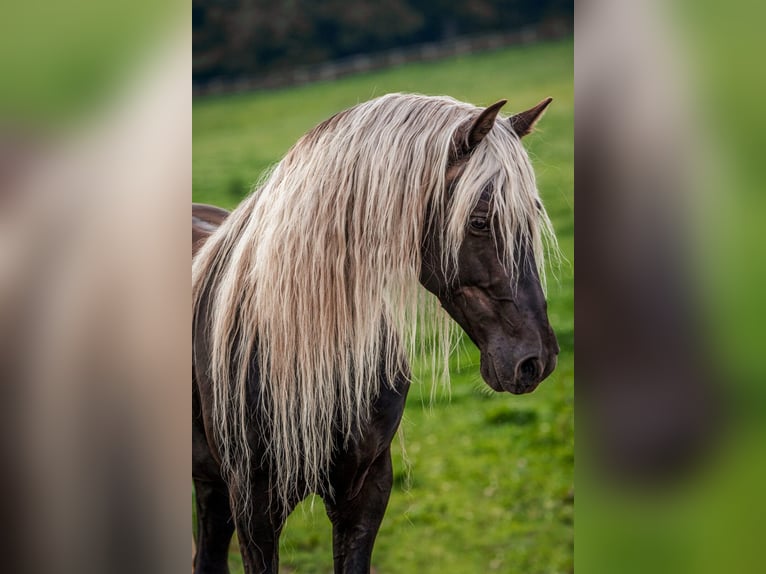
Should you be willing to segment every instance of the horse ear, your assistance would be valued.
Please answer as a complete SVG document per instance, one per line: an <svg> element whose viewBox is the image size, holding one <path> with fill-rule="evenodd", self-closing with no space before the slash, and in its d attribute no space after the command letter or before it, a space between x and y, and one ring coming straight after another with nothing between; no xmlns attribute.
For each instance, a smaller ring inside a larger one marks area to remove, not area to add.
<svg viewBox="0 0 766 574"><path fill-rule="evenodd" d="M514 115L509 120L514 131L520 138L525 136L532 132L535 125L542 115L545 110L551 102L552 98L548 97L532 108Z"/></svg>
<svg viewBox="0 0 766 574"><path fill-rule="evenodd" d="M508 100L502 99L483 110L477 118L467 123L459 129L455 136L455 143L458 157L463 157L470 154L475 148L486 136L494 125L497 116L500 110L507 102Z"/></svg>

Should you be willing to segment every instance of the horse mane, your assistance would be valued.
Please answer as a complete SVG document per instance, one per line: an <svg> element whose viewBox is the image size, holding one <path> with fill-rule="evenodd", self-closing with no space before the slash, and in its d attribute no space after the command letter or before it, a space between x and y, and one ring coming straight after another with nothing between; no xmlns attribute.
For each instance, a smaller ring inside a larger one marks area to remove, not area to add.
<svg viewBox="0 0 766 574"><path fill-rule="evenodd" d="M418 286L422 238L426 228L441 233L445 270L455 263L470 214L488 183L494 188L492 203L506 250L499 256L512 269L515 251L522 241L532 245L541 270L545 240L555 241L547 216L539 207L534 174L524 148L507 120L500 120L472 154L458 182L447 192L444 181L457 130L477 116L481 109L446 97L388 94L337 114L305 134L211 236L194 259L192 278L195 333L205 332L207 375L211 385L213 437L237 512L246 511L251 469L265 461L253 461L247 437L257 436L263 441L272 475L272 493L281 503L317 491L327 493L326 478L334 450L343 447L334 437L347 441L368 415L382 375L393 385L394 375L406 367L406 356L428 351L442 363L442 380L447 383L452 324L433 296ZM251 380L256 367L261 381L256 391Z"/></svg>

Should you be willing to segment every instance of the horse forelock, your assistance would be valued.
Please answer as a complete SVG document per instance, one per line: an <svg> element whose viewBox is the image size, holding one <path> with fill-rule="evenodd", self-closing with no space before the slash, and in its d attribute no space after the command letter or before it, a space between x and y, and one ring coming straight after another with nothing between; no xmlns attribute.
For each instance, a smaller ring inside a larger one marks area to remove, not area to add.
<svg viewBox="0 0 766 574"><path fill-rule="evenodd" d="M533 245L540 261L542 240L550 231L547 218L538 209L534 175L521 143L502 118L469 158L456 184L447 189L445 182L456 130L480 110L447 97L389 94L334 115L301 138L259 186L210 237L195 259L193 274L195 317L204 317L197 306L209 299L203 327L209 342L209 374L213 392L213 417L224 473L238 491L241 512L247 505L246 478L254 463L247 442L250 408L257 408L274 480L273 492L281 501L305 495L303 491L326 491L325 477L334 453L368 415L381 378L392 382L410 354L427 351L441 359L442 380L447 383L453 324L440 310L437 300L418 287L423 232L427 227L443 234L446 266L455 262L469 216L486 185L494 187L492 205L507 247L501 258L512 266L519 236ZM251 367L257 361L261 385L253 406ZM417 338L424 329L438 336ZM424 349L426 339L436 347Z"/></svg>

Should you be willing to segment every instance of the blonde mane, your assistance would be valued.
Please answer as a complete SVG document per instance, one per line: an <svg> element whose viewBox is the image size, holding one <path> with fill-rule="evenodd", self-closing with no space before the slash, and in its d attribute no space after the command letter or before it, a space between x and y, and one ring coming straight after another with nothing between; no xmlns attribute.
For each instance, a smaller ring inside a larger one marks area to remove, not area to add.
<svg viewBox="0 0 766 574"><path fill-rule="evenodd" d="M272 494L281 502L328 490L327 475L339 435L347 442L368 416L382 376L393 385L394 375L407 369L406 357L420 351L439 358L443 380L447 382L452 323L432 296L419 286L422 238L426 228L441 234L445 269L454 268L470 214L489 183L494 191L491 203L506 249L500 256L510 270L520 241L530 241L541 270L545 240L555 242L547 216L539 206L534 175L528 157L508 121L500 119L472 154L457 184L447 191L445 180L455 132L478 115L480 108L447 98L391 93L335 115L300 139L257 189L236 208L195 257L192 276L195 334L204 330L213 400L213 437L237 512L246 511L251 469L266 463L273 473ZM266 444L266 460L253 460L248 438L255 431ZM258 393L252 387L253 365L259 368ZM259 408L259 418L253 419L251 408ZM258 405L247 404L257 396ZM252 420L262 421L254 430Z"/></svg>

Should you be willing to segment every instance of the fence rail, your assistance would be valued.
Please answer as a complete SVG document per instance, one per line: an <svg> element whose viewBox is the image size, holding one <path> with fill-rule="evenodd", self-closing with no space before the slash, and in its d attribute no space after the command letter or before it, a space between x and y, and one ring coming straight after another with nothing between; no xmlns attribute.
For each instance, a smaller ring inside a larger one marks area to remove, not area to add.
<svg viewBox="0 0 766 574"><path fill-rule="evenodd" d="M508 46L527 44L566 37L572 34L573 30L571 22L556 20L537 27L471 37L460 37L443 42L423 44L371 54L362 54L310 66L300 67L285 71L264 76L254 76L231 79L220 79L211 81L205 84L193 86L193 96L197 97L273 89L335 79L354 74L399 66L406 63L432 61L448 57L493 50Z"/></svg>

